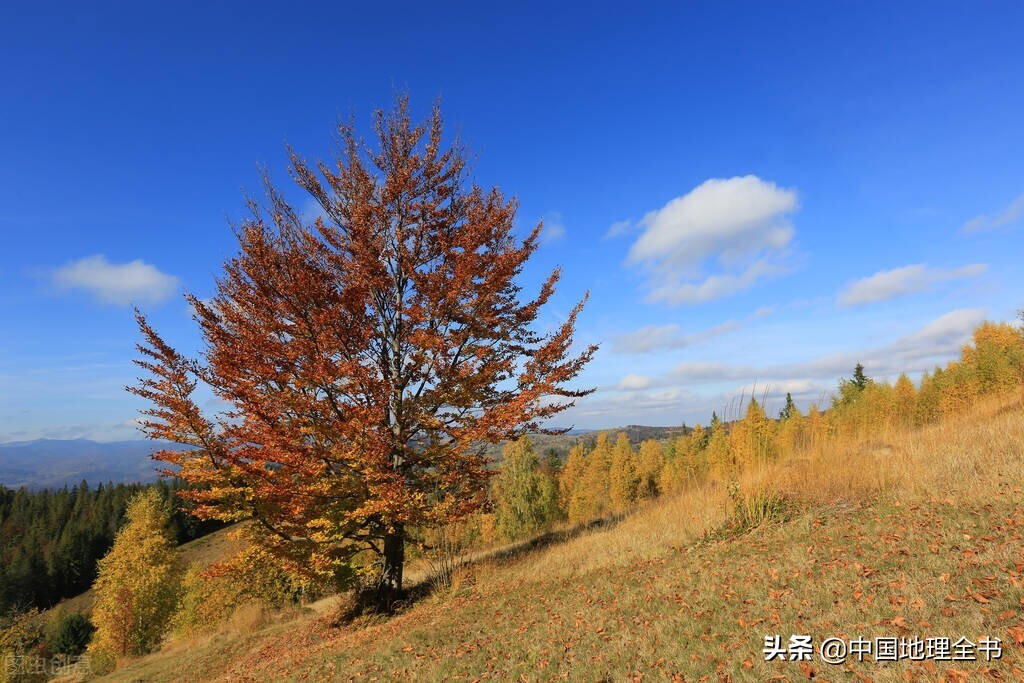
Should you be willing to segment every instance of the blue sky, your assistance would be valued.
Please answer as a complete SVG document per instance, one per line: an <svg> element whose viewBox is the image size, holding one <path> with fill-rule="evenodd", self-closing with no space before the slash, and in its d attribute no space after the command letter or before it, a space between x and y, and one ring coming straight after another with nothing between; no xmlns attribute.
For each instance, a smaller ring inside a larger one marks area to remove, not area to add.
<svg viewBox="0 0 1024 683"><path fill-rule="evenodd" d="M1024 304L1024 125L1024 8L1018 3L704 3L645 4L391 4L382 9L225 3L201 9L145 8L138 3L5 8L0 32L0 317L0 442L41 437L133 438L138 401L122 390L136 375L129 301L140 305L170 342L193 352L199 343L182 292L208 295L221 263L235 248L226 217L242 215L243 189L257 189L259 163L285 184L286 142L310 157L328 156L337 117L352 114L367 133L372 109L390 106L395 91L406 90L421 114L440 96L450 130L458 131L476 155L475 178L519 198L522 230L544 217L549 231L524 280L534 284L555 264L564 267L563 284L540 324L553 326L586 290L592 298L579 323L578 340L602 345L579 384L600 389L556 422L581 427L702 422L750 385L767 388L775 410L788 389L805 405L826 396L858 360L876 378L923 370L952 357L982 319L1011 320Z"/></svg>

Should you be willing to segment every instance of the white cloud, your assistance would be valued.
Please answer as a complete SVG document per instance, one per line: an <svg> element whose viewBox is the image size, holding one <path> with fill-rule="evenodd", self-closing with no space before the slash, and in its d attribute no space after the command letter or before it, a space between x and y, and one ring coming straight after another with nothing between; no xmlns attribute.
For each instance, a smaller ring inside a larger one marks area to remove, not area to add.
<svg viewBox="0 0 1024 683"><path fill-rule="evenodd" d="M1024 216L1024 193L1012 200L1002 211L993 216L985 214L976 217L966 222L962 227L962 232L969 234L1004 227L1016 222Z"/></svg>
<svg viewBox="0 0 1024 683"><path fill-rule="evenodd" d="M650 212L640 221L643 231L630 249L627 264L644 268L651 278L649 299L675 305L707 302L749 289L759 279L786 271L782 261L795 233L787 217L799 206L795 190L783 188L752 175L722 179L710 179L688 193L672 200L660 209Z"/></svg>
<svg viewBox="0 0 1024 683"><path fill-rule="evenodd" d="M677 279L670 277L652 289L649 298L653 301L661 301L672 305L697 304L717 300L749 289L755 282L763 277L785 273L787 268L779 264L774 264L766 260L760 260L737 273L722 273L709 276L699 283L682 282Z"/></svg>
<svg viewBox="0 0 1024 683"><path fill-rule="evenodd" d="M566 229L561 212L551 212L544 217L541 237L541 241L545 243L550 243L555 242L563 238L566 233Z"/></svg>
<svg viewBox="0 0 1024 683"><path fill-rule="evenodd" d="M912 334L902 337L885 349L886 355L904 365L920 364L920 360L956 355L964 344L969 340L972 332L986 320L986 309L958 309L943 315ZM902 371L906 367L889 367L890 373Z"/></svg>
<svg viewBox="0 0 1024 683"><path fill-rule="evenodd" d="M630 219L615 222L609 227L604 236L604 239L610 239L627 233L639 227Z"/></svg>
<svg viewBox="0 0 1024 683"><path fill-rule="evenodd" d="M733 393L745 396L752 396L759 399L763 396L774 398L784 397L788 393L797 396L815 396L830 389L828 386L805 379L789 379L770 382L752 382L736 388Z"/></svg>
<svg viewBox="0 0 1024 683"><path fill-rule="evenodd" d="M703 407L704 399L678 387L649 391L628 391L617 393L606 393L581 399L571 411L571 419L582 418L589 423L605 428L615 425L638 424L679 424L684 414L696 412Z"/></svg>
<svg viewBox="0 0 1024 683"><path fill-rule="evenodd" d="M973 330L985 321L987 312L983 309L958 309L945 314L912 333L902 336L887 344L874 348L836 353L803 362L773 366L761 370L758 376L785 379L833 379L849 374L856 363L862 363L870 376L883 377L893 376L902 372L913 373L928 370L936 364L957 357L962 346L969 340Z"/></svg>
<svg viewBox="0 0 1024 683"><path fill-rule="evenodd" d="M986 271L987 264L972 264L957 268L944 269L931 267L923 264L915 264L876 273L851 283L839 294L838 301L841 306L855 306L883 301L906 295L924 291L941 282L956 279L978 277Z"/></svg>
<svg viewBox="0 0 1024 683"><path fill-rule="evenodd" d="M688 334L683 333L679 325L675 324L646 326L633 332L618 336L613 342L613 350L618 353L645 353L664 350L678 350L736 330L743 326L739 321L729 320L706 330Z"/></svg>
<svg viewBox="0 0 1024 683"><path fill-rule="evenodd" d="M811 380L825 380L831 382L850 373L857 363L862 363L869 375L881 377L893 376L901 372L913 373L929 369L937 363L957 356L963 344L969 341L972 332L986 320L985 309L958 309L945 314L912 333L879 347L868 349L841 352L797 362L756 367L756 366L715 361L691 360L681 362L660 376L646 378L648 387L710 384L736 380L763 386L784 386L788 382L806 382L819 387Z"/></svg>
<svg viewBox="0 0 1024 683"><path fill-rule="evenodd" d="M168 299L176 292L179 282L177 277L163 273L155 267L140 260L119 264L109 263L104 255L94 255L68 264L54 271L52 275L52 282L60 290L82 289L90 293L103 303L117 305L152 303L159 303Z"/></svg>
<svg viewBox="0 0 1024 683"><path fill-rule="evenodd" d="M618 389L626 391L639 390L645 389L650 387L652 383L650 378L646 376L630 373L623 378L619 383L617 387Z"/></svg>

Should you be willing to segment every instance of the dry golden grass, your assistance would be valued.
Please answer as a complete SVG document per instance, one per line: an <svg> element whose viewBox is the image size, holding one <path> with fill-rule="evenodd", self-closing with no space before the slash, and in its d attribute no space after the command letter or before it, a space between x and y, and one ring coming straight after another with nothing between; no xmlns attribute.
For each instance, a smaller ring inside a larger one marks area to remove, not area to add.
<svg viewBox="0 0 1024 683"><path fill-rule="evenodd" d="M738 478L741 492L773 491L804 505L857 506L869 504L884 494L905 498L926 498L955 495L969 499L983 499L997 482L1015 479L1024 483L1024 461L1019 456L1020 443L1024 443L1024 426L1019 403L1002 399L990 399L965 418L972 423L968 430L960 420L950 420L920 429L892 430L889 434L848 442L833 439L742 473ZM508 574L566 576L623 565L669 547L691 543L724 523L730 507L724 482L714 479L676 494L641 506L617 523L599 526L547 550L541 555L506 570Z"/></svg>
<svg viewBox="0 0 1024 683"><path fill-rule="evenodd" d="M738 477L743 491L770 489L799 502L814 504L869 504L882 495L930 497L940 494L979 498L990 493L994 484L1024 474L1018 454L1024 428L1021 415L1024 404L1019 398L989 398L966 415L921 428L892 429L855 439L830 438L798 452L785 454L777 460L745 471Z"/></svg>
<svg viewBox="0 0 1024 683"><path fill-rule="evenodd" d="M544 552L503 568L501 578L513 580L538 576L569 578L599 570L608 570L629 565L637 560L672 547L684 546L698 540L706 531L724 522L727 514L726 491L715 484L689 490L685 493L645 504L619 520L584 531L566 542L549 547Z"/></svg>
<svg viewBox="0 0 1024 683"><path fill-rule="evenodd" d="M396 616L335 629L328 618L308 613L263 627L255 617L242 619L236 630L184 649L168 650L134 662L110 680L439 680L622 680L631 678L729 681L804 680L813 672L816 680L1023 680L1024 615L1024 404L990 400L961 419L866 439L824 443L743 474L738 483L741 495L768 492L784 496L791 504L786 521L734 534L708 534L725 526L734 505L725 482L710 480L689 491L647 504L622 519L579 531L560 529L553 544L529 543L482 554L459 573L450 591L415 604ZM764 661L761 651L765 634L831 636L995 636L1003 639L1004 658L992 663L855 662L842 666Z"/></svg>

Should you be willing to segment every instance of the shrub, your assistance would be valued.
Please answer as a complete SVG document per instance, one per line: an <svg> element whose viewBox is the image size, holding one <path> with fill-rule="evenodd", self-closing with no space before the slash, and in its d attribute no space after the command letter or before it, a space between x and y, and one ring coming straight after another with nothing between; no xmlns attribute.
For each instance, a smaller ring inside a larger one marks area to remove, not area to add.
<svg viewBox="0 0 1024 683"><path fill-rule="evenodd" d="M791 511L791 505L784 495L765 486L760 486L748 493L743 493L738 482L732 479L727 485L727 491L730 503L730 511L724 526L706 535L710 538L726 538L742 534L761 525L775 521L786 521Z"/></svg>
<svg viewBox="0 0 1024 683"><path fill-rule="evenodd" d="M81 613L66 613L59 613L47 623L45 631L45 639L48 649L55 654L74 656L82 654L89 643L96 629L88 617Z"/></svg>

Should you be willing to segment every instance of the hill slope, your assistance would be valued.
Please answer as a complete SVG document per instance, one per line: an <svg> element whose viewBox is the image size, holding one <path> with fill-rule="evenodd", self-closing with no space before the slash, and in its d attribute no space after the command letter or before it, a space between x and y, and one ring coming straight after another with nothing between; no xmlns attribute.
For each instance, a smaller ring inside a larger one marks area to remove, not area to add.
<svg viewBox="0 0 1024 683"><path fill-rule="evenodd" d="M450 595L430 597L394 617L338 628L312 613L259 630L213 634L201 642L176 643L119 671L108 680L167 680L498 679L619 680L641 676L656 680L806 680L810 675L830 680L1024 680L1024 443L1024 412L1020 404L901 436L830 463L793 461L766 472L782 492L821 491L791 509L788 517L741 534L706 533L721 528L730 505L722 486L711 486L645 507L618 523L586 532L563 544L473 566ZM765 636L779 635L784 647L791 635L812 635L816 644L826 638L931 637L1001 638L1003 655L996 661L924 661L823 663L816 649L810 662L764 660Z"/></svg>

